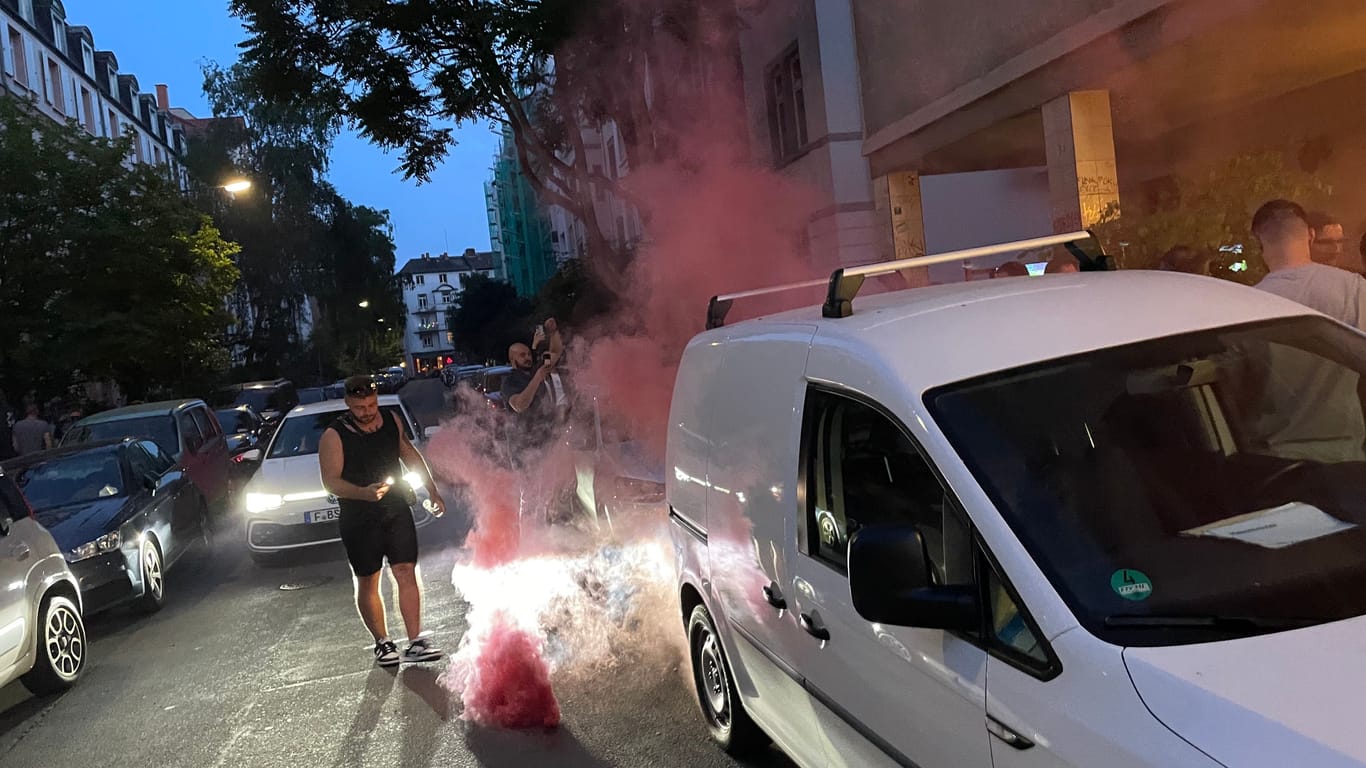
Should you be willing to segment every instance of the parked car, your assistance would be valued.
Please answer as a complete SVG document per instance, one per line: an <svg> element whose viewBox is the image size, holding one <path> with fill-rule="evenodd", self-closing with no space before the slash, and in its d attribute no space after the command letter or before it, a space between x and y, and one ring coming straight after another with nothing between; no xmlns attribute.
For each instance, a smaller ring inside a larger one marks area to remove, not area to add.
<svg viewBox="0 0 1366 768"><path fill-rule="evenodd" d="M273 432L272 425L266 423L250 405L240 405L235 407L216 410L215 415L225 433L230 461L229 474L232 493L243 487L257 467L257 463L246 459L246 454L254 448L263 447Z"/></svg>
<svg viewBox="0 0 1366 768"><path fill-rule="evenodd" d="M441 369L440 373L443 383L448 387L454 387L465 381L472 380L487 367L482 365L464 365L460 366L447 366Z"/></svg>
<svg viewBox="0 0 1366 768"><path fill-rule="evenodd" d="M85 666L88 655L81 596L77 582L52 535L33 517L26 501L11 479L0 471L0 580L6 587L0 594L0 688L18 679L35 695L55 694L67 689L76 683Z"/></svg>
<svg viewBox="0 0 1366 768"><path fill-rule="evenodd" d="M501 388L503 379L514 369L510 366L495 366L484 369L478 376L476 380L475 389L484 395L491 408L498 410L505 410L506 406L502 397Z"/></svg>
<svg viewBox="0 0 1366 768"><path fill-rule="evenodd" d="M28 499L36 520L50 532L79 582L86 616L128 600L136 600L142 609L155 612L165 601L166 574L196 542L210 543L212 526L206 501L181 467L155 442L148 439L125 438L58 448L21 457L6 463L4 469Z"/></svg>
<svg viewBox="0 0 1366 768"><path fill-rule="evenodd" d="M310 388L302 388L297 390L298 402L299 405L305 405L320 402L329 399L325 388L319 387L314 387Z"/></svg>
<svg viewBox="0 0 1366 768"><path fill-rule="evenodd" d="M291 550L340 541L338 502L322 486L317 451L322 434L347 408L343 401L330 400L320 403L297 407L286 416L264 452L260 468L247 486L244 499L248 551L255 560L264 561ZM380 395L380 410L387 418L397 413L409 439L420 444L426 434L435 433L435 426L424 431L396 395ZM414 490L413 512L417 525L425 526L434 519L421 503L428 498L425 488L419 485ZM409 472L400 480L414 486L415 477Z"/></svg>
<svg viewBox="0 0 1366 768"><path fill-rule="evenodd" d="M147 437L158 443L174 461L180 465L213 509L222 510L227 508L232 490L228 439L214 413L202 400L175 400L129 406L91 415L75 423L60 442L63 447L123 437Z"/></svg>
<svg viewBox="0 0 1366 768"><path fill-rule="evenodd" d="M579 413L574 416L566 438L573 451L576 477L575 498L581 512L589 517L597 527L610 530L623 518L658 515L663 519L665 494L664 469L661 456L646 441L629 437L620 428L604 423L597 396L582 397Z"/></svg>
<svg viewBox="0 0 1366 768"><path fill-rule="evenodd" d="M299 396L292 382L285 379L248 382L231 385L223 388L215 394L214 403L216 407L223 407L239 405L250 405L268 422L275 422L291 409L299 404Z"/></svg>
<svg viewBox="0 0 1366 768"><path fill-rule="evenodd" d="M856 281L885 266L837 272L826 305L712 329L688 344L674 387L667 446L667 498L696 693L713 739L734 752L772 740L802 765L1209 767L1366 764L1366 734L1343 711L1342 694L1366 685L1366 461L1358 381L1366 369L1366 336L1283 298L1210 278L1140 271L997 280L915 289L856 299ZM1307 378L1323 385L1306 400Z"/></svg>

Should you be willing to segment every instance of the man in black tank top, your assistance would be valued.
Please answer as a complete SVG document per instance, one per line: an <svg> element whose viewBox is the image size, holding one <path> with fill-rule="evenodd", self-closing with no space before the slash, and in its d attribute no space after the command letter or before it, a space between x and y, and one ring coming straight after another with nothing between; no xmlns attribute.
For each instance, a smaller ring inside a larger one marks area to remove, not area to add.
<svg viewBox="0 0 1366 768"><path fill-rule="evenodd" d="M374 637L376 662L382 666L394 666L403 661L418 662L439 660L443 653L423 636L421 622L421 588L417 572L418 544L412 512L404 493L392 487L409 471L419 472L431 497L433 515L444 515L445 505L423 457L409 441L395 416L387 416L379 409L377 384L368 376L352 376L344 383L347 412L324 430L318 450L323 486L338 499L340 532L355 578L357 607L362 620ZM387 632L385 607L379 587L386 558L398 588L400 609L410 643L401 656Z"/></svg>

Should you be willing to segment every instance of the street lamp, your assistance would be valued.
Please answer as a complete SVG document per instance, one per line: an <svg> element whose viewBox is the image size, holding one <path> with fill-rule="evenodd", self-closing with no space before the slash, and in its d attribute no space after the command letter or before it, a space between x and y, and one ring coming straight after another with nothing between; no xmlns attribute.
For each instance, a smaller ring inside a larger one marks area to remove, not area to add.
<svg viewBox="0 0 1366 768"><path fill-rule="evenodd" d="M252 182L247 179L234 179L222 185L222 189L232 194L235 194L246 191L252 187Z"/></svg>
<svg viewBox="0 0 1366 768"><path fill-rule="evenodd" d="M367 300L361 300L358 305L362 309L369 308L370 304L371 303Z"/></svg>

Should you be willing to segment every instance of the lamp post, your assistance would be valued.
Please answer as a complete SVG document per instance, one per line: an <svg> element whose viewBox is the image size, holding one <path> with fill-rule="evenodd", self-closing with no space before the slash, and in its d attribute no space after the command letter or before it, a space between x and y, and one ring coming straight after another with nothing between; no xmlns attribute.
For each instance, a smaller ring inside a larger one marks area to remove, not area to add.
<svg viewBox="0 0 1366 768"><path fill-rule="evenodd" d="M252 187L252 183L249 179L241 178L229 180L220 187L230 194L235 195L248 190Z"/></svg>

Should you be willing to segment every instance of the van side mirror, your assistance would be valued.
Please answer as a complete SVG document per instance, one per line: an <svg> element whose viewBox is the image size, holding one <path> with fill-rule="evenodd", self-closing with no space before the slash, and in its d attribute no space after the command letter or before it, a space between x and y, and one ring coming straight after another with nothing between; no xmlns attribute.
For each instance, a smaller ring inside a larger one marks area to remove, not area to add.
<svg viewBox="0 0 1366 768"><path fill-rule="evenodd" d="M425 428L422 433L425 439L430 440L442 430L442 427L438 425L434 425Z"/></svg>
<svg viewBox="0 0 1366 768"><path fill-rule="evenodd" d="M859 529L850 540L847 560L852 603L859 615L868 621L895 626L964 631L977 629L981 622L977 588L972 585L937 586L933 584L926 546L920 532L912 525L877 525Z"/></svg>
<svg viewBox="0 0 1366 768"><path fill-rule="evenodd" d="M160 484L160 479L157 475L150 473L143 475L143 487L150 492L155 492Z"/></svg>

